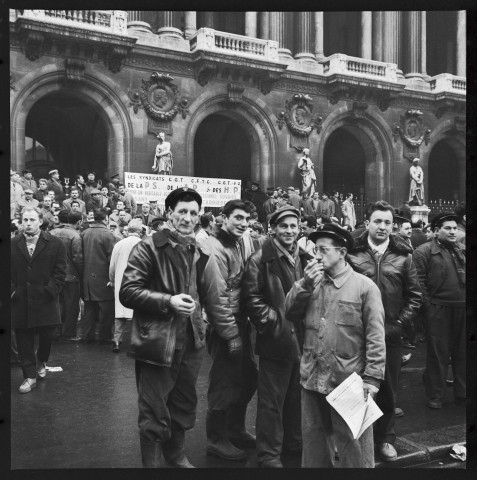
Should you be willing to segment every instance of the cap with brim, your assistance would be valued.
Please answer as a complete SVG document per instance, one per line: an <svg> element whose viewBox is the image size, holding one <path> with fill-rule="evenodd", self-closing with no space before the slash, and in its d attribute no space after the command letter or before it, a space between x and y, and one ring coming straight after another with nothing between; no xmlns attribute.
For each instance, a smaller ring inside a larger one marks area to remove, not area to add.
<svg viewBox="0 0 477 480"><path fill-rule="evenodd" d="M336 224L330 223L326 223L317 230L313 232L308 236L309 240L315 243L317 239L323 237L332 238L342 243L349 251L353 248L354 244L353 238L349 232L340 226Z"/></svg>
<svg viewBox="0 0 477 480"><path fill-rule="evenodd" d="M183 197L187 195L193 198L198 204L200 209L202 202L202 198L199 193L195 190L187 187L183 187L174 190L166 197L165 202L165 208L166 210L174 204L178 202Z"/></svg>
<svg viewBox="0 0 477 480"><path fill-rule="evenodd" d="M280 208L274 212L269 221L270 225L277 225L279 221L283 218L287 216L293 216L297 218L299 218L300 214L298 210L294 207L290 206L286 206Z"/></svg>
<svg viewBox="0 0 477 480"><path fill-rule="evenodd" d="M115 174L110 177L111 179L118 178L119 178L119 174Z"/></svg>
<svg viewBox="0 0 477 480"><path fill-rule="evenodd" d="M95 188L94 187L91 191L91 195L100 194L101 194L101 191Z"/></svg>
<svg viewBox="0 0 477 480"><path fill-rule="evenodd" d="M52 169L54 170L49 171L49 174L50 176L56 173L58 173L60 172L56 169Z"/></svg>
<svg viewBox="0 0 477 480"><path fill-rule="evenodd" d="M111 221L109 222L109 226L116 226L119 224L115 223L117 222Z"/></svg>
<svg viewBox="0 0 477 480"><path fill-rule="evenodd" d="M446 221L453 221L458 222L458 216L453 213L442 212L442 213L437 214L431 221L431 227L433 231L436 228L438 224L441 224Z"/></svg>
<svg viewBox="0 0 477 480"><path fill-rule="evenodd" d="M410 220L409 219L396 214L394 214L394 223L396 223L400 225L404 224L402 223L410 222Z"/></svg>
<svg viewBox="0 0 477 480"><path fill-rule="evenodd" d="M93 171L91 171L87 173L87 176L91 174L94 174L92 175L96 176L96 173Z"/></svg>
<svg viewBox="0 0 477 480"><path fill-rule="evenodd" d="M253 185L260 186L259 182L253 181L252 180L251 185Z"/></svg>
<svg viewBox="0 0 477 480"><path fill-rule="evenodd" d="M24 193L29 193L33 194L34 192L30 189L28 188L24 190Z"/></svg>

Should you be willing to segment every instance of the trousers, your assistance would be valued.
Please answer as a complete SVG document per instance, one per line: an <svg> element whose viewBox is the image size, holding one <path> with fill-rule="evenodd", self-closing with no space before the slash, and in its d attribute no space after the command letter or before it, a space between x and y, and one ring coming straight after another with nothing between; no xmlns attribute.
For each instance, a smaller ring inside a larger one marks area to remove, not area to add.
<svg viewBox="0 0 477 480"><path fill-rule="evenodd" d="M209 373L208 406L209 411L221 411L228 410L233 405L245 406L249 403L256 391L258 373L251 342L251 326L248 320L238 319L237 323L243 346L242 355L232 358L229 354L226 340L222 339L214 330L207 330L207 347L212 359L212 364Z"/></svg>
<svg viewBox="0 0 477 480"><path fill-rule="evenodd" d="M427 334L426 383L426 395L428 399L442 402L446 389L446 382L449 356L451 357L454 382L454 397L459 398L466 398L466 307L453 307L431 304L426 312Z"/></svg>
<svg viewBox="0 0 477 480"><path fill-rule="evenodd" d="M326 395L313 391L302 389L302 428L303 444L302 467L307 468L335 468L335 446L339 456L339 468L374 468L374 452L373 431L372 427L367 428L358 440L354 439L350 429L344 420L329 404L326 400Z"/></svg>
<svg viewBox="0 0 477 480"><path fill-rule="evenodd" d="M258 395L256 425L258 461L264 462L274 459L279 459L282 451L282 447L288 451L300 451L302 447L301 428L301 392L299 367L301 362L298 356L295 361L278 361L260 357L258 376Z"/></svg>
<svg viewBox="0 0 477 480"><path fill-rule="evenodd" d="M61 313L61 318L63 326L62 331L63 336L68 337L75 337L77 332L77 325L79 312L80 308L79 304L80 296L80 282L65 282L59 296L60 309Z"/></svg>
<svg viewBox="0 0 477 480"><path fill-rule="evenodd" d="M139 412L138 421L140 438L147 443L154 442L161 442L166 459L175 458L184 451L184 432L192 428L195 424L197 399L196 384L203 356L203 349L195 349L192 327L189 321L183 348L175 350L171 367L161 366L135 360L136 383L138 392L138 404Z"/></svg>
<svg viewBox="0 0 477 480"><path fill-rule="evenodd" d="M129 339L130 337L131 328L132 324L132 320L128 318L116 318L115 321L113 340L116 343L121 343L126 335Z"/></svg>
<svg viewBox="0 0 477 480"><path fill-rule="evenodd" d="M56 329L56 326L42 326L44 327L26 328L15 328L15 332L19 358L22 369L24 379L29 378L36 378L37 367L37 363L43 362L47 362L49 358L54 333ZM39 343L37 352L35 355L35 333L38 333L39 339Z"/></svg>
<svg viewBox="0 0 477 480"><path fill-rule="evenodd" d="M111 340L114 320L115 307L114 300L102 301L84 301L84 315L79 324L80 332L81 337L88 340L94 340L95 326L98 319L99 319L99 341L107 341Z"/></svg>

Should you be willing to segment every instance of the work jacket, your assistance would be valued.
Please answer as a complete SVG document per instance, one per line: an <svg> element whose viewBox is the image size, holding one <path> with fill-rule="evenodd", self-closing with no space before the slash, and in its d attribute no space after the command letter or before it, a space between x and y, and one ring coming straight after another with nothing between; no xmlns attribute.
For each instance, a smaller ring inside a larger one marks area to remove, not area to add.
<svg viewBox="0 0 477 480"><path fill-rule="evenodd" d="M243 279L242 294L242 303L245 311L257 330L256 351L263 358L286 361L299 358L300 352L300 345L303 340L303 331L295 332L295 326L286 320L285 313L285 298L295 281L303 277L303 270L311 256L301 249L295 263L294 275L289 275L289 270L282 268L281 254L274 243L273 239L268 238L260 249L251 256L247 263ZM301 335L300 342L296 334Z"/></svg>
<svg viewBox="0 0 477 480"><path fill-rule="evenodd" d="M332 279L325 273L316 286L311 288L303 279L296 281L286 298L285 311L288 319L296 325L303 323L305 330L303 352L300 367L301 385L308 390L316 391L322 394L328 394L350 375L354 372L362 376L364 381L379 388L384 377L386 350L384 335L384 311L379 290L373 282L347 265Z"/></svg>
<svg viewBox="0 0 477 480"><path fill-rule="evenodd" d="M356 238L353 250L349 252L347 258L353 269L369 278L379 287L385 311L385 323L386 341L401 344L402 328L403 324L408 324L412 323L420 308L422 300L422 294L412 256L412 248L394 236L390 236L389 246L379 261L374 256L368 244L368 234L366 230L360 237Z"/></svg>
<svg viewBox="0 0 477 480"><path fill-rule="evenodd" d="M66 273L65 282L81 283L83 267L83 252L82 241L79 233L72 224L60 224L59 226L51 230L50 234L60 239L65 246L66 252Z"/></svg>

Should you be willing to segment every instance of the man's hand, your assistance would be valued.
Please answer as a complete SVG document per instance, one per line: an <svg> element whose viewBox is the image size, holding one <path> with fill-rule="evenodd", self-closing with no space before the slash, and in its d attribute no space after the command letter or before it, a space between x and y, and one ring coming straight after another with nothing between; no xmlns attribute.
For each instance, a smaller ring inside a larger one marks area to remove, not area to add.
<svg viewBox="0 0 477 480"><path fill-rule="evenodd" d="M194 311L196 307L196 303L190 295L180 293L180 294L172 296L170 300L170 306L175 312L186 316L190 316Z"/></svg>
<svg viewBox="0 0 477 480"><path fill-rule="evenodd" d="M239 356L242 352L242 342L240 337L238 336L227 340L227 344L230 357L235 357Z"/></svg>
<svg viewBox="0 0 477 480"><path fill-rule="evenodd" d="M368 394L371 395L372 398L375 399L379 389L373 385L365 382L363 382L363 386L364 400L367 401L368 395Z"/></svg>
<svg viewBox="0 0 477 480"><path fill-rule="evenodd" d="M306 266L304 270L304 277L305 283L310 287L315 287L323 275L323 269L324 271L323 263L316 259L312 259Z"/></svg>
<svg viewBox="0 0 477 480"><path fill-rule="evenodd" d="M414 324L412 320L406 317L405 318L398 320L398 322L401 326L402 327L404 332L409 339L413 339L415 336L415 329Z"/></svg>

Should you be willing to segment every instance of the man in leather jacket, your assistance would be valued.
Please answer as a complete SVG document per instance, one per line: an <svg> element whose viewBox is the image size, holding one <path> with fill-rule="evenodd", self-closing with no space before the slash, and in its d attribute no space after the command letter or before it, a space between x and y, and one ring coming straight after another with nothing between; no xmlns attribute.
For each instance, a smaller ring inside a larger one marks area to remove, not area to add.
<svg viewBox="0 0 477 480"><path fill-rule="evenodd" d="M195 389L205 345L205 327L199 302L200 281L204 265L210 260L201 249L196 248L194 228L198 221L202 198L194 189L180 188L170 193L164 202L169 220L164 229L146 237L132 248L119 293L119 300L127 308L133 309L130 355L135 358L135 365L139 412L138 424L143 467L165 467L164 458L170 466L178 468L193 468L184 453L185 431L194 427L196 416L197 395Z"/></svg>
<svg viewBox="0 0 477 480"><path fill-rule="evenodd" d="M367 276L375 282L381 292L385 313L386 366L384 380L381 385L376 402L383 412L383 416L374 424L374 440L383 461L393 461L397 459L397 453L394 447L396 436L394 427L395 421L395 405L401 361L402 339L403 332L412 337L414 327L413 322L421 306L422 294L415 267L412 260L412 248L405 243L396 235L391 235L394 218L394 207L382 200L370 205L366 214L366 231L360 236L356 238L354 247L348 254L348 260L356 271Z"/></svg>
<svg viewBox="0 0 477 480"><path fill-rule="evenodd" d="M256 425L258 458L259 467L278 468L283 467L279 454L287 452L301 455L302 444L301 433L300 372L300 348L295 331L294 325L285 318L285 297L295 281L302 279L305 263L312 257L297 245L300 222L298 209L292 206L279 208L270 218L273 237L266 239L261 249L254 253L247 263L242 285L242 302L257 331L257 352L260 357L258 380L258 396Z"/></svg>

